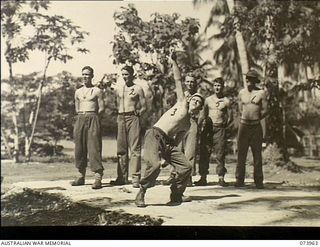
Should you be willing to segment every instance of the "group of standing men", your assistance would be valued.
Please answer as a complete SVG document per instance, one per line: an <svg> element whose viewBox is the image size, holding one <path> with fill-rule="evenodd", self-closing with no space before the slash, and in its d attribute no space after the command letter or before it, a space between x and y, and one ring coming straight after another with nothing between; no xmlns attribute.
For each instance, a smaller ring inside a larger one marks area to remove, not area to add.
<svg viewBox="0 0 320 247"><path fill-rule="evenodd" d="M225 162L226 146L227 142L226 129L232 121L232 116L229 112L231 105L230 100L223 95L224 83L222 78L216 78L213 83L214 94L205 99L197 90L196 77L188 73L185 78L185 92L183 88L180 71L176 61L176 56L174 52L168 57L172 67L176 88L177 102L159 118L152 128L146 131L144 142L144 159L146 163L146 172L141 178L141 134L140 117L147 109L143 88L134 83L134 69L130 66L124 66L121 71L124 84L115 88L117 96L118 112L117 158L118 160L116 180L111 181L111 185L124 185L129 183L128 172L130 167L132 175L132 183L134 188L140 188L135 201L137 207L145 207L144 199L147 189L154 186L163 165L162 159L172 167L170 176L165 184L171 185L170 203L178 204L192 200L183 195L186 187L192 185L192 177L195 173L196 150L199 136L200 136L200 153L199 168L200 180L194 183L197 187L207 185L207 177L211 152L215 150L217 165L216 171L219 177L218 185L228 186L224 179L226 173ZM75 180L71 182L72 186L85 185L85 176L89 155L90 167L95 176L95 180L92 186L93 190L102 188L103 167L101 154L102 146L100 118L104 111L103 92L92 84L94 73L92 67L86 66L82 70L83 86L75 91L75 107L77 115L74 130L75 154L75 163L79 174ZM262 149L262 131L260 120L266 116L266 95L264 90L259 89L256 85L259 81L257 72L251 70L246 74L247 86L239 92L239 108L241 117L238 136L238 161L236 169L236 186L240 187L244 186L245 170L245 164L248 148L251 147L254 160L254 180L257 188L263 188L263 178L261 153Z"/></svg>

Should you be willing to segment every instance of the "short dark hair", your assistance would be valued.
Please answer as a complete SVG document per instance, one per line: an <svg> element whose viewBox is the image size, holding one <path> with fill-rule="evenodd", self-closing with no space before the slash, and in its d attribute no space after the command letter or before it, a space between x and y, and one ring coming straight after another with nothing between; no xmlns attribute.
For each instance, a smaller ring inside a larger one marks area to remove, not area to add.
<svg viewBox="0 0 320 247"><path fill-rule="evenodd" d="M195 73L191 72L187 72L185 75L185 77L188 77L186 76L195 78L196 81L197 79L197 75L196 77Z"/></svg>
<svg viewBox="0 0 320 247"><path fill-rule="evenodd" d="M94 73L94 69L90 66L85 66L82 68L82 72L84 70L89 70L93 77Z"/></svg>
<svg viewBox="0 0 320 247"><path fill-rule="evenodd" d="M256 84L260 83L260 80L256 77L250 76L246 76L246 79L251 81L252 82Z"/></svg>
<svg viewBox="0 0 320 247"><path fill-rule="evenodd" d="M225 83L222 77L218 77L214 79L213 82L214 83L218 83L223 87L224 87L224 83Z"/></svg>
<svg viewBox="0 0 320 247"><path fill-rule="evenodd" d="M134 68L133 70L132 66L126 65L124 67L123 66L121 70L125 70L129 72L131 76L132 75L134 74Z"/></svg>

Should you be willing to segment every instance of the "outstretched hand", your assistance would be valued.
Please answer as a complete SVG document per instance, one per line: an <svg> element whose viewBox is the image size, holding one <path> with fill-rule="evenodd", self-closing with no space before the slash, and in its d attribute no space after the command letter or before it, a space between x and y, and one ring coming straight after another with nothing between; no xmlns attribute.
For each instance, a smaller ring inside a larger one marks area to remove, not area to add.
<svg viewBox="0 0 320 247"><path fill-rule="evenodd" d="M169 51L169 55L170 59L173 59L171 60L176 61L177 57L175 49L172 47L171 47Z"/></svg>

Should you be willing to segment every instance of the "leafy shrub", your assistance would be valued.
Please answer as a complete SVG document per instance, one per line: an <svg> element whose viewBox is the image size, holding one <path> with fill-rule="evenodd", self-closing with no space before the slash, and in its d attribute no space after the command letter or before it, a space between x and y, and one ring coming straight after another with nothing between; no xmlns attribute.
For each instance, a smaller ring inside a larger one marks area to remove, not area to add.
<svg viewBox="0 0 320 247"><path fill-rule="evenodd" d="M278 146L276 143L271 143L273 144L269 144L263 152L262 155L263 162L267 164L276 164L281 162L282 160L282 155Z"/></svg>

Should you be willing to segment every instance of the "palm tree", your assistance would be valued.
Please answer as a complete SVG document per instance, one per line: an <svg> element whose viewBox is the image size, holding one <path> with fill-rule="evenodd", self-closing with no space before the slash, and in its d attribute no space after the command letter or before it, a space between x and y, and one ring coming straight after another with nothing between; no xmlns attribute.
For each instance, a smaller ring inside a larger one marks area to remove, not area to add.
<svg viewBox="0 0 320 247"><path fill-rule="evenodd" d="M242 35L240 23L234 14L235 10L240 7L243 1L225 0L215 0L211 11L211 15L205 29L213 25L217 25L220 29L220 33L213 35L209 40L216 39L223 39L223 43L215 52L213 57L217 64L222 66L222 74L226 79L230 79L234 81L242 81L243 85L246 86L245 82L246 83L244 75L248 70L249 65L245 43ZM199 0L194 0L195 5L196 4L202 1ZM222 17L223 15L224 19L222 22L218 19Z"/></svg>

